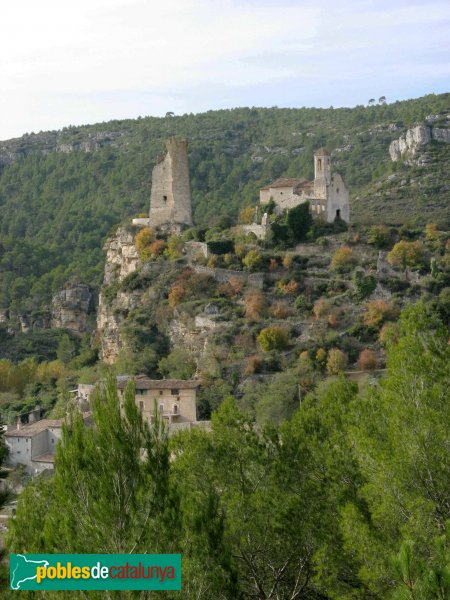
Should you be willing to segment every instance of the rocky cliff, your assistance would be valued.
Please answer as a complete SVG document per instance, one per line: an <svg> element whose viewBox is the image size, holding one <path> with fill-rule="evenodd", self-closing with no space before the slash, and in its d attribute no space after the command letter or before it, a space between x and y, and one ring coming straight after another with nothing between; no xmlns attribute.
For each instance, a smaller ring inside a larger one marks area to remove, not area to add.
<svg viewBox="0 0 450 600"><path fill-rule="evenodd" d="M94 330L92 317L95 311L96 300L95 295L88 285L78 284L77 285L69 286L54 295L52 301L52 309L51 328L66 329L78 334Z"/></svg>
<svg viewBox="0 0 450 600"><path fill-rule="evenodd" d="M450 129L444 128L433 127L425 124L421 124L407 130L399 139L392 141L389 147L389 153L392 161L398 161L401 157L405 155L409 158L414 157L419 150L424 146L434 140L443 143L450 144Z"/></svg>
<svg viewBox="0 0 450 600"><path fill-rule="evenodd" d="M119 330L125 316L130 309L134 308L138 305L139 294L133 293L127 293L119 290L119 285L125 278L136 270L140 262L138 253L134 243L134 236L133 231L124 227L120 227L114 236L108 239L104 247L106 254L105 274L102 290L99 295L97 318L97 331L100 342L100 358L107 363L111 364L115 361L120 350L123 346L123 342L120 337Z"/></svg>

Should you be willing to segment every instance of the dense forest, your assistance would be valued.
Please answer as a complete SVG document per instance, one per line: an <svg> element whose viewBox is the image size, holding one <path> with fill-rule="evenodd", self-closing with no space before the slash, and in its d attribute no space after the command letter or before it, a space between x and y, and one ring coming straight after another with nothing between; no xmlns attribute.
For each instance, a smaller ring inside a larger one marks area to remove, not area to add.
<svg viewBox="0 0 450 600"><path fill-rule="evenodd" d="M228 226L236 221L240 208L257 204L259 188L280 175L312 177L313 150L323 145L333 152L333 168L342 174L351 192L353 220L381 220L395 224L415 219L421 222L425 218L442 224L448 224L449 195L441 179L448 161L448 149L442 145L433 147L434 157L427 169L416 168L415 176L427 175L425 189L415 187L412 168L390 162L388 144L414 123L421 122L427 115L440 113L450 106L449 94L427 96L419 99L365 107L317 109L244 108L161 118L146 117L131 121L117 121L82 127L69 127L59 132L32 134L2 144L0 157L13 153L16 160L3 160L0 173L0 308L10 308L14 314L39 310L68 282L80 281L98 287L102 279L103 261L102 245L110 230L126 217L148 211L152 165L170 135L187 136L190 147L189 157L195 224L202 227ZM403 173L398 181L386 179L396 169Z"/></svg>

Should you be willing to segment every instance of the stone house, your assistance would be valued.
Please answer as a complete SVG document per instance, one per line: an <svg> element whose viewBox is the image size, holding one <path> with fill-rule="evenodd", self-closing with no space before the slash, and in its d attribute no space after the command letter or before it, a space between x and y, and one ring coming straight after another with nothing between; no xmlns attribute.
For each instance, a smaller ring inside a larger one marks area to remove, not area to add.
<svg viewBox="0 0 450 600"><path fill-rule="evenodd" d="M170 431L185 427L190 424L197 423L196 400L196 394L200 383L195 380L177 380L173 379L153 380L145 376L138 376L134 378L135 390L135 401L145 419L149 424L154 420L155 408L167 424ZM118 381L118 388L122 396L129 380L129 377L120 377Z"/></svg>
<svg viewBox="0 0 450 600"><path fill-rule="evenodd" d="M58 441L61 440L63 419L43 419L21 427L20 422L18 422L17 428L7 430L5 434L5 441L9 451L7 463L13 466L24 465L28 473L32 475L36 475L47 469L54 469L54 457ZM91 421L90 413L84 413L83 417L86 425Z"/></svg>

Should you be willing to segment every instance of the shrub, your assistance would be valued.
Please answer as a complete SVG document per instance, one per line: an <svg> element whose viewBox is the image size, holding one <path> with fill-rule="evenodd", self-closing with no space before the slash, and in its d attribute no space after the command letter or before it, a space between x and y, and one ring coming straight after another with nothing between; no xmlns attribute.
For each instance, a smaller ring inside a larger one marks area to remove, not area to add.
<svg viewBox="0 0 450 600"><path fill-rule="evenodd" d="M330 327L335 328L337 325L337 317L336 313L333 312L328 315L328 323Z"/></svg>
<svg viewBox="0 0 450 600"><path fill-rule="evenodd" d="M327 353L325 349L323 348L319 348L316 353L315 358L318 363L324 365L327 357Z"/></svg>
<svg viewBox="0 0 450 600"><path fill-rule="evenodd" d="M159 239L151 243L149 247L142 253L142 259L154 258L161 255L165 249L166 245L164 241Z"/></svg>
<svg viewBox="0 0 450 600"><path fill-rule="evenodd" d="M270 258L268 269L270 273L276 270L278 266L278 263L276 259L274 258Z"/></svg>
<svg viewBox="0 0 450 600"><path fill-rule="evenodd" d="M425 228L425 235L426 241L430 242L434 242L439 240L439 235L437 227L438 226L434 223L428 223Z"/></svg>
<svg viewBox="0 0 450 600"><path fill-rule="evenodd" d="M229 253L234 253L235 249L234 242L231 240L218 240L214 241L208 241L208 250L213 254L221 255Z"/></svg>
<svg viewBox="0 0 450 600"><path fill-rule="evenodd" d="M377 356L373 350L366 348L360 352L359 357L357 362L358 366L361 370L373 370L377 368L378 364Z"/></svg>
<svg viewBox="0 0 450 600"><path fill-rule="evenodd" d="M263 294L258 290L250 290L247 294L244 301L245 313L245 317L250 319L259 320L261 317L261 313L265 306L265 302Z"/></svg>
<svg viewBox="0 0 450 600"><path fill-rule="evenodd" d="M277 282L277 287L280 292L284 295L293 295L293 296L297 295L299 288L299 283L294 280L288 280L290 281L283 280L279 280L281 281Z"/></svg>
<svg viewBox="0 0 450 600"><path fill-rule="evenodd" d="M278 350L282 350L286 348L289 342L289 332L284 328L277 326L273 326L265 328L261 331L257 338L258 343L264 351Z"/></svg>
<svg viewBox="0 0 450 600"><path fill-rule="evenodd" d="M367 233L367 242L379 248L384 248L388 244L390 236L389 231L387 227L383 225L375 225L370 228Z"/></svg>
<svg viewBox="0 0 450 600"><path fill-rule="evenodd" d="M346 246L342 246L336 250L332 258L331 262L330 267L335 270L343 270L347 269L356 263L356 258L354 252L350 247Z"/></svg>
<svg viewBox="0 0 450 600"><path fill-rule="evenodd" d="M315 303L313 309L313 313L316 319L326 316L330 313L331 309L331 305L329 301L323 298L319 298Z"/></svg>
<svg viewBox="0 0 450 600"><path fill-rule="evenodd" d="M360 301L371 295L375 289L377 285L377 278L373 275L365 275L363 271L357 270L354 275L353 280L353 284L355 288L355 298Z"/></svg>
<svg viewBox="0 0 450 600"><path fill-rule="evenodd" d="M388 253L387 258L388 262L394 267L401 268L405 274L405 278L407 278L408 268L417 268L423 265L425 257L425 249L422 242L419 240L412 242L408 242L404 240L401 240L395 244L391 251Z"/></svg>
<svg viewBox="0 0 450 600"><path fill-rule="evenodd" d="M244 369L244 375L247 376L260 372L262 367L263 362L261 357L257 355L253 355L248 358L246 365Z"/></svg>
<svg viewBox="0 0 450 600"><path fill-rule="evenodd" d="M260 253L255 250L250 250L243 259L243 264L251 271L255 271L261 266L262 260Z"/></svg>
<svg viewBox="0 0 450 600"><path fill-rule="evenodd" d="M378 327L387 320L392 320L398 316L398 311L394 305L390 302L381 299L373 301L367 303L365 307L364 322L369 326Z"/></svg>
<svg viewBox="0 0 450 600"><path fill-rule="evenodd" d="M239 214L239 223L242 224L249 224L253 223L255 215L255 207L246 207L242 209L241 210Z"/></svg>
<svg viewBox="0 0 450 600"><path fill-rule="evenodd" d="M171 260L179 259L182 255L184 247L184 241L180 237L176 235L172 235L169 239L164 254Z"/></svg>
<svg viewBox="0 0 450 600"><path fill-rule="evenodd" d="M173 308L181 302L185 298L186 294L186 289L179 283L175 283L169 293L168 298L169 305Z"/></svg>
<svg viewBox="0 0 450 600"><path fill-rule="evenodd" d="M270 310L273 317L280 319L284 319L291 315L292 313L291 308L290 310L289 306L282 302L278 302L274 304L273 304Z"/></svg>
<svg viewBox="0 0 450 600"><path fill-rule="evenodd" d="M337 348L334 348L329 351L328 355L327 366L327 371L331 374L337 374L341 372L346 368L347 364L347 358L344 352Z"/></svg>
<svg viewBox="0 0 450 600"><path fill-rule="evenodd" d="M145 259L148 258L147 252L150 245L155 239L155 231L148 227L144 227L137 233L134 240L136 248L141 258Z"/></svg>
<svg viewBox="0 0 450 600"><path fill-rule="evenodd" d="M379 333L378 338L380 343L385 346L389 343L397 343L399 333L397 324L392 322L386 322L382 327Z"/></svg>

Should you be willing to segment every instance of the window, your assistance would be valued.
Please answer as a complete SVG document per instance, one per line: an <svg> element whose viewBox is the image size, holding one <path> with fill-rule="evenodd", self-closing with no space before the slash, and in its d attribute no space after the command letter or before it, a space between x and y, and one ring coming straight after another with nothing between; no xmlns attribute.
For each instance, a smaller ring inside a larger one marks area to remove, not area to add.
<svg viewBox="0 0 450 600"><path fill-rule="evenodd" d="M160 390L159 393L160 396L164 395L163 394L163 390Z"/></svg>
<svg viewBox="0 0 450 600"><path fill-rule="evenodd" d="M166 202L167 202L167 195L163 195L163 201Z"/></svg>
<svg viewBox="0 0 450 600"><path fill-rule="evenodd" d="M143 401L139 401L139 408L141 412L143 411L144 407L144 403Z"/></svg>
<svg viewBox="0 0 450 600"><path fill-rule="evenodd" d="M173 406L173 414L178 414L178 406L179 405L175 404Z"/></svg>
<svg viewBox="0 0 450 600"><path fill-rule="evenodd" d="M51 443L52 441L52 445L54 443L54 439L52 437Z"/></svg>
<svg viewBox="0 0 450 600"><path fill-rule="evenodd" d="M171 389L171 395L176 395L176 397L179 393L179 389Z"/></svg>
<svg viewBox="0 0 450 600"><path fill-rule="evenodd" d="M318 159L317 163L318 169L318 171L321 171L322 169L322 159Z"/></svg>
<svg viewBox="0 0 450 600"><path fill-rule="evenodd" d="M339 192L339 188L338 186L336 191L337 191L338 194Z"/></svg>
<svg viewBox="0 0 450 600"><path fill-rule="evenodd" d="M159 413L163 413L164 411L164 404L159 404Z"/></svg>

